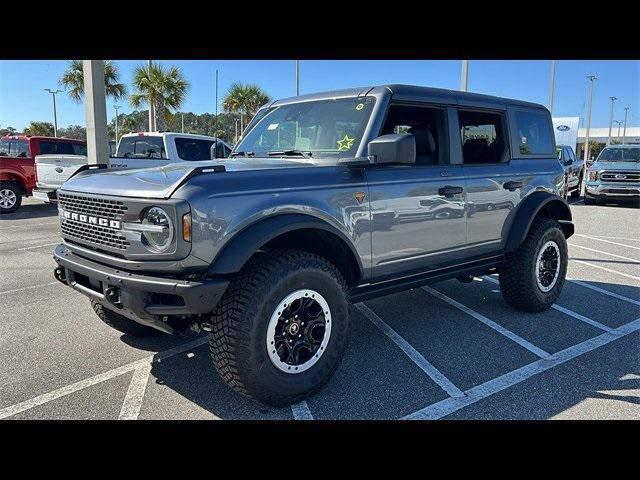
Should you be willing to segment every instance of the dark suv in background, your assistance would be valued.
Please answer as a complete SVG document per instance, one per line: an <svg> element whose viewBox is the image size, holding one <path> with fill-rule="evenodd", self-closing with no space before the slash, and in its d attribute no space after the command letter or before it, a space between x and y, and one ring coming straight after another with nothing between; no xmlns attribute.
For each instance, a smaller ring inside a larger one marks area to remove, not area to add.
<svg viewBox="0 0 640 480"><path fill-rule="evenodd" d="M288 404L304 399L331 378L345 351L349 329L349 304L454 277L466 283L474 276L497 273L503 297L512 307L537 313L550 307L561 293L567 268L567 238L574 233L570 209L563 198L564 170L558 161L549 111L541 105L484 95L404 85L387 85L300 96L272 102L258 111L229 158L196 164L187 162L148 169L111 171L98 168L80 173L65 183L58 196L63 243L54 249L55 278L89 298L99 318L122 332L145 335L158 331L173 333L189 328L210 332L211 357L218 372L231 388L270 404Z"/></svg>

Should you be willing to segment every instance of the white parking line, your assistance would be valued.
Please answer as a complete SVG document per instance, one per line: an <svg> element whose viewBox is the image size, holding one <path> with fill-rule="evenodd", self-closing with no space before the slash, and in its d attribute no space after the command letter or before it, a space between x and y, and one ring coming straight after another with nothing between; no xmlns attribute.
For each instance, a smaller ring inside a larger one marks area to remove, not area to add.
<svg viewBox="0 0 640 480"><path fill-rule="evenodd" d="M590 236L599 239L615 239L629 241L639 241L640 243L640 238L618 237L620 236L604 236L592 235ZM573 234L576 235L578 234Z"/></svg>
<svg viewBox="0 0 640 480"><path fill-rule="evenodd" d="M590 325L591 325L604 331L610 331L613 329L605 325L564 307L554 304L551 307L554 309L572 317ZM495 278L487 276L483 277L490 281L494 283L499 283Z"/></svg>
<svg viewBox="0 0 640 480"><path fill-rule="evenodd" d="M519 336L479 313L434 289L428 286L425 286L421 288L428 293L446 302L471 316L508 338L517 343L524 348L541 358L546 358L551 357L549 353L536 346Z"/></svg>
<svg viewBox="0 0 640 480"><path fill-rule="evenodd" d="M135 369L140 366L146 365L152 362L158 362L204 344L208 341L208 337L204 337L172 348L108 371L38 396L11 406L0 409L0 419L6 418L73 393L103 382L124 374Z"/></svg>
<svg viewBox="0 0 640 480"><path fill-rule="evenodd" d="M151 362L138 366L135 370L120 411L118 420L137 420L143 401L146 388L151 370Z"/></svg>
<svg viewBox="0 0 640 480"><path fill-rule="evenodd" d="M640 246L633 246L607 240L606 239L582 234L574 234L574 236L586 238L601 242L607 243L615 245L633 249L640 250Z"/></svg>
<svg viewBox="0 0 640 480"><path fill-rule="evenodd" d="M599 250L581 246L572 243L568 243L569 246L586 250L617 258L629 261L634 263L638 265L640 265L640 260L635 259L615 254L604 251Z"/></svg>
<svg viewBox="0 0 640 480"><path fill-rule="evenodd" d="M364 315L388 337L422 370L451 397L457 397L464 396L464 393L456 386L451 381L426 359L405 340L394 330L382 320L379 316L363 303L361 303L354 306Z"/></svg>
<svg viewBox="0 0 640 480"><path fill-rule="evenodd" d="M402 418L404 419L439 419L490 396L522 382L545 371L571 360L625 336L640 330L640 318L629 323L556 353L549 358L539 360L465 391L465 397L449 398L426 407Z"/></svg>
<svg viewBox="0 0 640 480"><path fill-rule="evenodd" d="M640 301L632 299L627 297L604 289L587 283L579 280L567 277L566 281L567 280L571 282L593 290L606 295L637 305L640 305Z"/></svg>
<svg viewBox="0 0 640 480"><path fill-rule="evenodd" d="M57 284L60 282L54 281L56 282L51 282L43 284L34 285L26 287L9 290L0 292L0 295L18 292L33 289L39 288L51 285Z"/></svg>
<svg viewBox="0 0 640 480"><path fill-rule="evenodd" d="M291 409L295 420L314 420L313 416L305 400L296 404L291 405Z"/></svg>
<svg viewBox="0 0 640 480"><path fill-rule="evenodd" d="M636 280L636 281L640 282L640 277L639 277L621 272L594 264L586 261L574 259L571 259L571 261L582 264L590 266L594 268L599 269L605 271Z"/></svg>

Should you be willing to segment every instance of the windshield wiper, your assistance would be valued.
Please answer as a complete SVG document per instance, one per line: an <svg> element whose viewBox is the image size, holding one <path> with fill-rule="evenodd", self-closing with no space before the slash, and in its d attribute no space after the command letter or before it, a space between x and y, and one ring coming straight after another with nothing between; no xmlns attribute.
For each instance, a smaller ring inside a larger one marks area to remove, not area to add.
<svg viewBox="0 0 640 480"><path fill-rule="evenodd" d="M312 151L305 151L297 149L289 149L291 150L275 151L270 151L266 154L269 156L301 156L305 158L312 158Z"/></svg>
<svg viewBox="0 0 640 480"><path fill-rule="evenodd" d="M243 156L250 157L255 155L254 152L250 151L247 152L243 151L239 151L237 152L233 152L228 156L232 157L239 156Z"/></svg>

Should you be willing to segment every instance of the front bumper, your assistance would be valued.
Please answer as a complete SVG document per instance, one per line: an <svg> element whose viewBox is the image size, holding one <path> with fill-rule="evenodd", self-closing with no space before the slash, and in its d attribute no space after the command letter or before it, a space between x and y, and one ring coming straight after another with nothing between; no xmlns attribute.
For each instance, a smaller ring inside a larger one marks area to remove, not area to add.
<svg viewBox="0 0 640 480"><path fill-rule="evenodd" d="M622 199L627 198L627 199L640 198L640 184L597 183L587 183L585 186L586 194L591 197L622 198Z"/></svg>
<svg viewBox="0 0 640 480"><path fill-rule="evenodd" d="M104 306L141 324L149 326L168 333L177 333L171 324L173 320L193 315L209 314L213 311L227 288L230 281L223 279L209 279L198 281L159 277L137 274L106 266L77 255L61 243L53 250L53 257L58 265L54 272L56 279Z"/></svg>
<svg viewBox="0 0 640 480"><path fill-rule="evenodd" d="M56 189L49 188L37 187L32 190L32 196L36 199L44 201L48 203L57 202Z"/></svg>

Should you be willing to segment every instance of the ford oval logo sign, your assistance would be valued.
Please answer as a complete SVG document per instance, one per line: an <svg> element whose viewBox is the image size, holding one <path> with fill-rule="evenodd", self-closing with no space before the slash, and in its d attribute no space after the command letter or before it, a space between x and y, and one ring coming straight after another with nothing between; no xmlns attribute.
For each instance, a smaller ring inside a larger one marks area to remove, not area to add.
<svg viewBox="0 0 640 480"><path fill-rule="evenodd" d="M570 127L566 125L560 125L556 127L558 131L560 131L564 132L570 130Z"/></svg>
<svg viewBox="0 0 640 480"><path fill-rule="evenodd" d="M63 173L63 168L59 167L56 167L55 170L58 173Z"/></svg>

